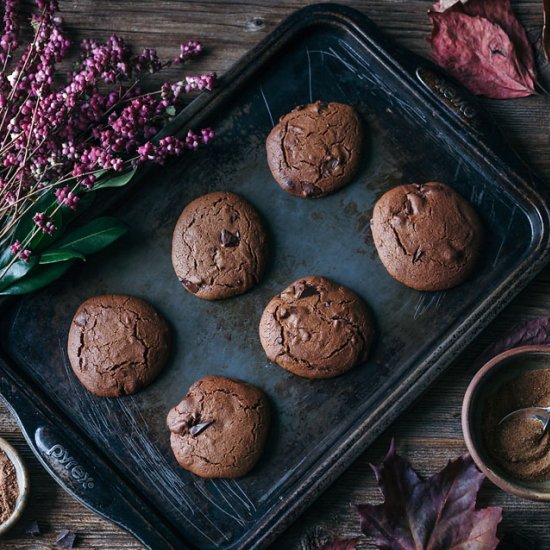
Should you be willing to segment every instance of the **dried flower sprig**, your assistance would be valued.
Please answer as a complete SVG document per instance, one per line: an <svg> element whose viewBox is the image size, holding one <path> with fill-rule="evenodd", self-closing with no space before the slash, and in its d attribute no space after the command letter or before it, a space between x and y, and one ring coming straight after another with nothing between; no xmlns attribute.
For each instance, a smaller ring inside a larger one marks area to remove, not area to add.
<svg viewBox="0 0 550 550"><path fill-rule="evenodd" d="M190 130L184 138L168 136L158 140L153 139L182 108L184 94L213 89L217 76L211 73L186 76L176 83L164 83L158 91L145 93L141 87L142 78L177 63L185 63L202 52L202 45L193 39L181 45L179 55L163 62L154 49L147 48L135 56L121 37L113 36L104 44L85 39L80 46L81 58L75 69L68 75L59 75L58 64L68 57L71 43L64 32L56 0L36 0L36 9L30 18L34 38L25 45L20 38L20 19L17 0L5 0L0 48L0 294L20 293L19 288L33 289L43 285L40 281L33 285L24 284L19 280L35 278L34 271L46 272L41 281L51 280L53 258L68 263L84 255L77 249L59 254L53 253L68 223L91 202L89 198L97 189L125 185L141 163L148 161L162 164L169 157L195 150L212 139L215 133L208 127L196 133ZM110 218L103 218L113 235L121 235L121 224ZM47 250L49 262L42 261ZM88 245L87 254L95 247Z"/></svg>

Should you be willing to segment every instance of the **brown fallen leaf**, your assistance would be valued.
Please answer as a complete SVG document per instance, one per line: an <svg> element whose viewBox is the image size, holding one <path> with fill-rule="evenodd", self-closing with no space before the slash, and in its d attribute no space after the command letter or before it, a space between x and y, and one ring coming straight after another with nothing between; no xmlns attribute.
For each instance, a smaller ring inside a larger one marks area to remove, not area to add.
<svg viewBox="0 0 550 550"><path fill-rule="evenodd" d="M433 25L431 41L434 60L475 94L501 99L524 97L534 94L536 77L534 52L523 27L512 10L509 0L470 0L465 3L442 0L434 5L434 11L429 12Z"/></svg>

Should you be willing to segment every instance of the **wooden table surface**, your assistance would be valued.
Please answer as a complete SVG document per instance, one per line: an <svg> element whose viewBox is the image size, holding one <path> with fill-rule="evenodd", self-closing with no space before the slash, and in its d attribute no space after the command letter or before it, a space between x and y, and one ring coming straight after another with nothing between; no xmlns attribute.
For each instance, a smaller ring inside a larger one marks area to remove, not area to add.
<svg viewBox="0 0 550 550"><path fill-rule="evenodd" d="M340 479L274 544L273 548L311 548L313 542L326 536L356 536L360 534L355 504L380 500L369 464L381 461L392 437L396 438L398 451L406 455L422 474L432 474L465 450L460 425L460 410L463 394L472 375L471 361L486 345L520 320L548 314L550 310L550 268L548 268L498 317L424 396L400 417L377 442L358 459ZM212 70L222 74L291 12L307 4L300 0L264 1L260 0L234 1L210 0L195 1L93 0L60 0L60 8L73 38L95 37L103 40L115 31L137 48L145 46L156 47L162 56L172 57L183 39L196 38L203 40L209 52L197 66L197 70ZM67 528L78 533L78 548L115 550L142 548L128 534L91 513L62 491L48 476L31 453L8 410L0 405L0 434L20 450L29 468L32 490L30 502L24 518L0 543L1 550L44 549L52 547L56 532ZM483 101L486 107L495 117L519 153L538 173L545 183L550 185L550 121L549 100L544 95L513 101ZM421 54L430 56L426 39L431 28L426 13L431 2L422 0L364 0L344 3L363 11L400 43ZM524 548L550 549L550 505L528 502L505 494L487 482L480 493L480 504L503 506L504 517L499 534L521 533L530 540ZM513 0L513 4L537 47L542 23L541 0ZM36 539L25 534L25 527L35 519L45 533ZM550 71L539 57L545 85L548 89ZM361 536L358 548L374 548L371 542ZM177 79L180 71L176 68L165 74L167 78Z"/></svg>

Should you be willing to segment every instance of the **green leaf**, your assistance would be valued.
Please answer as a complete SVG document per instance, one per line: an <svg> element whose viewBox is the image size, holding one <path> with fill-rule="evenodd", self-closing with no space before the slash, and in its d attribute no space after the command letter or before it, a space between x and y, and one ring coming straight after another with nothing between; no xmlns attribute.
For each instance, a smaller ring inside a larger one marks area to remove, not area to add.
<svg viewBox="0 0 550 550"><path fill-rule="evenodd" d="M172 117L176 115L176 110L175 106L171 105L165 108L167 109L165 110L168 115Z"/></svg>
<svg viewBox="0 0 550 550"><path fill-rule="evenodd" d="M98 179L95 183L93 187L94 191L99 189L121 187L125 186L132 178L136 172L136 168L131 170L120 174L117 173L116 175Z"/></svg>
<svg viewBox="0 0 550 550"><path fill-rule="evenodd" d="M84 255L73 249L69 248L57 250L48 250L41 255L39 260L39 264L43 265L48 264L68 261L69 260L78 259L85 260L86 258Z"/></svg>
<svg viewBox="0 0 550 550"><path fill-rule="evenodd" d="M27 262L20 260L15 261L6 271L6 266L9 265L9 261L4 267L0 269L0 290L4 289L19 279L23 278L37 263L37 257L31 256L30 260Z"/></svg>
<svg viewBox="0 0 550 550"><path fill-rule="evenodd" d="M43 287L57 279L78 259L84 260L86 255L91 254L98 251L115 241L127 231L127 226L117 219L112 217L101 217L69 233L52 248L41 254L39 262L36 255L33 255L28 263L19 260L13 264L0 280L0 295L7 295L24 294ZM9 248L0 255L0 263L4 261L10 253Z"/></svg>
<svg viewBox="0 0 550 550"><path fill-rule="evenodd" d="M8 245L0 255L0 270L6 267L11 260L13 256L13 254L11 251L9 246Z"/></svg>
<svg viewBox="0 0 550 550"><path fill-rule="evenodd" d="M39 266L29 274L6 288L0 290L0 295L19 295L29 293L44 287L61 277L72 265L74 261L70 261L48 265Z"/></svg>
<svg viewBox="0 0 550 550"><path fill-rule="evenodd" d="M123 222L113 217L106 216L97 218L85 225L77 228L67 234L57 243L55 247L47 251L42 256L52 252L70 250L85 256L89 255L102 249L116 240L127 231L127 227Z"/></svg>
<svg viewBox="0 0 550 550"><path fill-rule="evenodd" d="M18 223L14 235L14 240L25 242L30 233L36 230L36 225L32 218L38 212L45 212L47 216L51 217L52 221L56 225L56 229L52 235L45 234L40 231L26 244L25 248L31 249L34 254L52 246L60 237L63 229L76 217L89 207L94 201L95 193L92 189L81 194L76 210L63 207L58 208L58 203L53 192L49 192L38 200L29 210ZM0 256L0 270L8 264L11 259L11 254L8 247ZM71 259L78 258L85 259L81 253L74 251L70 258L51 260L44 262L40 259L40 263L51 263ZM0 288L2 288L2 281L0 281Z"/></svg>

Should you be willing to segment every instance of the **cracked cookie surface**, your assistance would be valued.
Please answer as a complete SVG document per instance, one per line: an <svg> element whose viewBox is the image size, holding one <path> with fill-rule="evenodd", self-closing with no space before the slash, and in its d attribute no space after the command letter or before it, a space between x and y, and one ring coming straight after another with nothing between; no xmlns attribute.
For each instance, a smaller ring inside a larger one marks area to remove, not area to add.
<svg viewBox="0 0 550 550"><path fill-rule="evenodd" d="M118 295L105 295L89 298L79 307L71 323L68 339L68 356L72 369L79 380L92 394L103 397L117 397L135 393L151 383L159 374L168 359L170 346L170 329L166 321L146 302L135 297Z"/></svg>
<svg viewBox="0 0 550 550"><path fill-rule="evenodd" d="M178 278L187 291L205 300L218 300L241 294L259 282L263 274L267 258L267 237L259 215L249 203L237 195L227 192L215 192L197 198L186 206L179 218L174 231L172 243L172 262Z"/></svg>
<svg viewBox="0 0 550 550"><path fill-rule="evenodd" d="M441 183L431 182L424 184L410 184L398 186L385 193L377 202L374 208L371 226L374 242L381 260L390 275L407 286L420 291L434 291L448 289L461 283L470 275L478 259L483 239L483 230L479 217L469 202L449 187Z"/></svg>
<svg viewBox="0 0 550 550"><path fill-rule="evenodd" d="M374 335L373 323L366 304L352 291L323 277L313 276L303 278L293 283L270 301L262 314L259 330L261 343L270 361L299 376L310 378L328 378L342 374L358 364L366 360Z"/></svg>
<svg viewBox="0 0 550 550"><path fill-rule="evenodd" d="M350 182L358 170L363 146L363 133L361 121L353 108L342 103L317 101L311 104L297 107L289 113L283 116L267 137L266 146L268 163L273 176L283 190L293 195L305 198L318 198L333 192Z"/></svg>
<svg viewBox="0 0 550 550"><path fill-rule="evenodd" d="M261 390L247 383L219 376L208 376L196 382L190 387L186 396L177 406L170 410L167 420L172 450L177 461L184 468L201 477L208 478L233 478L243 476L252 469L259 459L265 445L270 419L269 403Z"/></svg>

